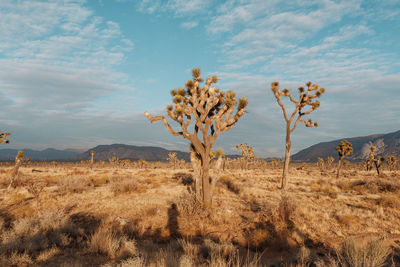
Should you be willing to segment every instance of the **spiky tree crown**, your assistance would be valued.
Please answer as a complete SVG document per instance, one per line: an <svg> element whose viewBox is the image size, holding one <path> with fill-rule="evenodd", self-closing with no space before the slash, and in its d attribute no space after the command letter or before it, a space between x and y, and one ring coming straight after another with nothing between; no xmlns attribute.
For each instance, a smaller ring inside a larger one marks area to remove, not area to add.
<svg viewBox="0 0 400 267"><path fill-rule="evenodd" d="M349 141L345 140L342 140L340 145L337 146L336 149L338 153L340 159L344 158L344 157L349 155L353 153L353 149L352 145Z"/></svg>
<svg viewBox="0 0 400 267"><path fill-rule="evenodd" d="M306 83L307 88L301 87L298 88L299 94L299 99L295 101L295 99L288 89L285 88L281 91L279 88L279 83L274 81L271 85L271 89L283 111L285 119L287 123L291 123L297 113L297 118L294 127L290 130L293 132L299 122L303 122L306 127L315 127L319 126L318 123L314 122L310 119L306 121L307 120L300 119L304 116L309 114L320 107L320 102L314 99L321 96L325 92L325 88L319 88L318 84L313 84L310 82ZM288 97L291 102L295 104L296 108L292 115L289 117L286 113L284 106L281 100L283 96Z"/></svg>
<svg viewBox="0 0 400 267"><path fill-rule="evenodd" d="M395 156L388 156L387 159L387 164L392 165L390 166L396 165L396 164L398 160Z"/></svg>
<svg viewBox="0 0 400 267"><path fill-rule="evenodd" d="M245 143L246 144L242 144L236 145L236 147L241 153L243 158L247 160L251 160L256 158L255 155L255 154L251 146L250 146Z"/></svg>
<svg viewBox="0 0 400 267"><path fill-rule="evenodd" d="M1 130L0 132L0 144L3 143L9 143L8 136L12 135L10 134L12 133L3 133Z"/></svg>
<svg viewBox="0 0 400 267"><path fill-rule="evenodd" d="M19 150L16 157L17 160L23 160L24 156L24 151L20 150Z"/></svg>
<svg viewBox="0 0 400 267"><path fill-rule="evenodd" d="M232 90L225 92L218 89L214 85L219 80L215 75L207 78L203 87L199 85L204 81L200 76L201 73L199 67L192 70L193 80L188 80L185 84L185 88L180 88L171 90L171 94L173 98L173 104L167 105L167 113L170 118L180 124L182 131L178 132L174 131L163 116L153 117L146 111L145 116L152 122L162 120L170 133L176 136L181 135L185 138L191 140L196 152L201 153L205 152L204 150L207 142L211 148L220 133L230 130L244 113L248 103L247 98L243 97L237 100L236 95ZM195 121L194 133L190 133L188 129L193 117ZM203 142L200 143L197 135L199 131L203 133ZM236 114L234 112L235 106L237 106ZM206 139L204 136L208 136Z"/></svg>
<svg viewBox="0 0 400 267"><path fill-rule="evenodd" d="M329 164L331 164L334 160L335 159L331 156L330 156L326 158L326 162Z"/></svg>

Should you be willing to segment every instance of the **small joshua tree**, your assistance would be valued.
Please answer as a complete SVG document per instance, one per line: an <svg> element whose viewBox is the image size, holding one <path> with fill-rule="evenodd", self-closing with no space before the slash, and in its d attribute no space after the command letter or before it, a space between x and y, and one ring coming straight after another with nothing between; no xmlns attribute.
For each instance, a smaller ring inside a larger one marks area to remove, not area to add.
<svg viewBox="0 0 400 267"><path fill-rule="evenodd" d="M352 145L349 141L345 140L342 140L340 146L339 144L336 148L339 157L338 166L336 178L339 178L341 166L342 166L342 162L344 158L345 157L353 153L353 149Z"/></svg>
<svg viewBox="0 0 400 267"><path fill-rule="evenodd" d="M242 164L241 165L242 169L248 169L248 163L251 161L255 161L256 159L254 152L251 146L250 146L246 144L240 144L235 147L240 151L242 156L241 161Z"/></svg>
<svg viewBox="0 0 400 267"><path fill-rule="evenodd" d="M0 132L0 144L3 143L9 143L8 136L12 135L10 134L12 133L3 133L1 130Z"/></svg>
<svg viewBox="0 0 400 267"><path fill-rule="evenodd" d="M15 165L11 174L10 181L10 183L8 187L8 191L12 186L12 183L13 185L15 179L18 174L18 171L20 167L23 163L24 157L24 151L20 150L17 155L15 161Z"/></svg>
<svg viewBox="0 0 400 267"><path fill-rule="evenodd" d="M318 157L318 164L317 164L320 170L320 171L324 171L325 167L324 169L324 159L320 157Z"/></svg>
<svg viewBox="0 0 400 267"><path fill-rule="evenodd" d="M173 168L174 169L176 169L176 166L178 162L177 153L175 152L172 152L168 153L167 161L168 159L169 163Z"/></svg>
<svg viewBox="0 0 400 267"><path fill-rule="evenodd" d="M376 169L378 176L380 173L379 168L381 167L382 163L384 160L384 158L380 156L376 156L375 154L376 148L375 146L371 146L370 148L370 152L368 157L366 161L367 161L367 165L369 162L370 168L371 170L372 166L372 162L373 163Z"/></svg>
<svg viewBox="0 0 400 267"><path fill-rule="evenodd" d="M221 91L213 86L218 80L217 76L208 77L203 87L199 84L204 81L200 76L200 69L196 68L192 70L193 80L188 80L185 85L186 89L182 88L171 90L174 105L167 105L167 113L169 118L178 123L182 131L175 131L170 125L164 116L153 117L146 111L145 115L151 122L162 121L170 133L175 136L181 136L190 141L194 151L200 157L201 163L201 172L200 174L202 186L201 192L203 204L207 207L210 207L212 203L212 196L211 185L214 178L210 178L209 172L211 156L210 158L211 149L220 134L233 128L238 120L245 113L245 109L248 103L247 98L241 98L237 102L235 93L231 90L227 92ZM189 127L194 119L194 127ZM237 111L234 110L237 105ZM194 131L190 132L191 128Z"/></svg>
<svg viewBox="0 0 400 267"><path fill-rule="evenodd" d="M395 170L398 160L395 156L388 156L387 161L386 161L389 167L390 172L391 171Z"/></svg>
<svg viewBox="0 0 400 267"><path fill-rule="evenodd" d="M327 164L327 168L330 169L333 162L334 162L334 158L332 156L328 156L325 160Z"/></svg>
<svg viewBox="0 0 400 267"><path fill-rule="evenodd" d="M96 152L92 150L91 153L91 158L90 163L91 169L93 167L94 161L94 156L96 153Z"/></svg>
<svg viewBox="0 0 400 267"><path fill-rule="evenodd" d="M282 180L281 185L281 189L286 189L287 185L287 177L290 159L291 140L290 136L296 128L301 121L307 127L315 127L319 125L310 119L307 121L302 119L304 115L308 115L312 112L320 107L320 102L314 99L319 97L325 92L325 88L319 88L318 84L313 84L310 82L307 83L307 89L300 87L298 88L300 96L298 100L295 100L291 93L286 89L280 90L278 81L271 84L272 93L273 92L279 105L282 109L285 121L286 121L286 139L285 160L283 168ZM282 96L288 97L291 102L295 105L295 109L292 113L288 115L284 106L282 102ZM293 127L292 125L292 121L295 121ZM304 109L308 108L308 110Z"/></svg>

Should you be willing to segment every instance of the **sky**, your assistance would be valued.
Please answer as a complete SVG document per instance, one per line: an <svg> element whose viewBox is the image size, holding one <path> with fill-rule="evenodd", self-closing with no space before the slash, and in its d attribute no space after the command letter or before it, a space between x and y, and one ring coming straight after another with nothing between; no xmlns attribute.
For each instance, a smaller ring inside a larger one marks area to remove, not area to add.
<svg viewBox="0 0 400 267"><path fill-rule="evenodd" d="M10 143L0 148L64 149L71 148L89 148L99 145L118 143L137 145L149 145L188 151L189 140L170 135L162 123L150 123L143 114L145 110L154 115L166 115L166 106L172 102L170 90L183 86L191 76L191 68L201 67L203 78L216 74L221 80L216 85L223 90L234 90L239 97L244 96L249 99L248 111L231 130L220 135L213 148L222 148L229 154L236 153L235 144L246 143L252 147L258 157L283 156L285 141L285 125L282 113L271 90L271 82L278 81L296 95L298 87L310 81L326 88L326 92L320 99L321 107L309 116L321 126L309 129L301 125L292 134L292 153L314 144L341 138L393 132L400 129L400 0L255 0L251 1L183 0L56 0L52 1L22 0L0 0L0 130L12 133ZM285 101L288 110L295 108ZM170 123L178 131L177 124Z"/></svg>

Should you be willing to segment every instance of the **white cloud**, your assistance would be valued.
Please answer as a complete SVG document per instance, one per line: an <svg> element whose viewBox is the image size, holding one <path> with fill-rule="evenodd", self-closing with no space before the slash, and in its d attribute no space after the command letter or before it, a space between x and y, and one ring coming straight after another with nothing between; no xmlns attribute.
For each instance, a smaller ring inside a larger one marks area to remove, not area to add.
<svg viewBox="0 0 400 267"><path fill-rule="evenodd" d="M198 26L198 22L196 21L186 21L188 22L184 22L181 24L181 28L182 27L186 29L190 29L194 28Z"/></svg>
<svg viewBox="0 0 400 267"><path fill-rule="evenodd" d="M3 107L2 114L8 119L1 123L6 127L10 127L10 131L26 127L24 131L55 131L54 139L64 135L59 132L58 126L73 127L82 127L81 117L92 116L102 112L102 107L94 104L99 98L120 93L132 92L133 88L126 83L129 79L125 74L115 71L114 67L119 65L125 59L125 53L133 49L133 42L124 37L118 23L111 21L105 21L99 17L93 16L93 12L83 5L83 1L69 0L48 2L36 1L0 1L0 8L0 81L0 102L7 102ZM50 133L44 134L48 139ZM61 122L65 118L65 123Z"/></svg>
<svg viewBox="0 0 400 267"><path fill-rule="evenodd" d="M138 10L141 12L150 14L159 13L171 12L176 17L194 17L201 13L206 12L211 3L211 0L173 0L169 1L153 0L141 0L138 6Z"/></svg>

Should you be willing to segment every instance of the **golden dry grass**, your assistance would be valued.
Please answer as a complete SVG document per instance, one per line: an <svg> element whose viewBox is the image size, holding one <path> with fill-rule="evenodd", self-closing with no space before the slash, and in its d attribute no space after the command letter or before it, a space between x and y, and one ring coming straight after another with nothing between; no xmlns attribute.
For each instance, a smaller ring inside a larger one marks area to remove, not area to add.
<svg viewBox="0 0 400 267"><path fill-rule="evenodd" d="M212 211L206 211L182 181L190 178L192 173L190 169L171 170L162 164L146 164L146 170L128 167L96 166L91 169L70 163L21 167L14 189L7 190L9 173L13 166L0 166L0 265L86 266L258 266L308 266L312 264L328 265L344 261L338 248L345 240L361 240L383 238L392 248L386 263L400 261L400 176L395 172L384 171L378 178L374 173L347 168L340 179L335 179L334 169L321 172L316 164L293 164L289 177L289 188L284 196L278 188L281 173L281 169L249 170L228 169L224 172L215 191ZM33 168L43 172L32 172Z"/></svg>

